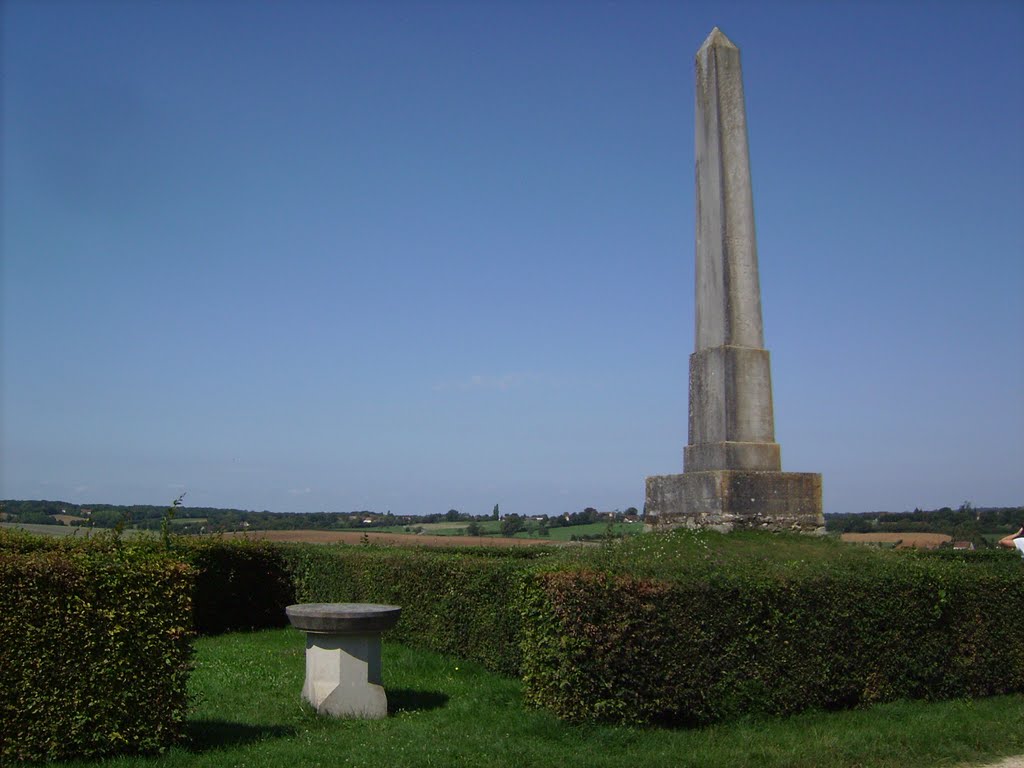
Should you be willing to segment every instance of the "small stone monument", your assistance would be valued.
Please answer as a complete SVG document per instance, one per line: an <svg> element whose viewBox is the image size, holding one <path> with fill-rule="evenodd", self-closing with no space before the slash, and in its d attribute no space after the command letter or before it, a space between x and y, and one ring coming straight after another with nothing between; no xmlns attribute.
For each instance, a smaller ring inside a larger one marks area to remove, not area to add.
<svg viewBox="0 0 1024 768"><path fill-rule="evenodd" d="M402 608L390 605L339 603L301 604L287 606L286 613L292 625L306 632L306 674L301 696L320 713L334 716L371 719L387 717L387 699L381 683L381 632L395 626Z"/></svg>
<svg viewBox="0 0 1024 768"><path fill-rule="evenodd" d="M764 345L747 131L739 49L716 26L696 54L696 350L690 357L689 390L689 444L684 448L683 473L646 478L646 522L656 527L712 528L724 531L745 528L815 532L823 530L821 474L781 472L780 446L775 442L769 354Z"/></svg>

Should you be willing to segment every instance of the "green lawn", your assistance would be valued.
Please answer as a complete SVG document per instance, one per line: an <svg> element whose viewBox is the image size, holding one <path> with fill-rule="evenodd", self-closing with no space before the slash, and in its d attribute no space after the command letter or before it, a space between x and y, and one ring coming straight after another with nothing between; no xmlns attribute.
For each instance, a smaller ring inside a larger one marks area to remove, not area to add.
<svg viewBox="0 0 1024 768"><path fill-rule="evenodd" d="M560 768L661 766L817 768L928 768L994 760L1002 756L1024 753L1024 696L940 703L896 703L863 711L807 714L783 720L749 720L701 729L650 729L568 725L541 711L523 709L520 682L493 675L480 666L392 644L384 646L384 680L392 713L385 721L344 721L318 717L298 700L304 672L303 634L287 629L199 639L192 685L196 707L189 724L190 746L175 748L163 756L62 764L100 768L198 766L235 767L361 766L387 768L426 766L548 766Z"/></svg>
<svg viewBox="0 0 1024 768"><path fill-rule="evenodd" d="M638 523L631 524L627 523L612 523L610 527L608 522L549 528L549 538L553 540L568 541L574 536L580 537L585 535L590 536L603 536L610 533L614 536L637 534L643 532L643 525ZM537 538L536 530L532 529L526 533L516 535Z"/></svg>

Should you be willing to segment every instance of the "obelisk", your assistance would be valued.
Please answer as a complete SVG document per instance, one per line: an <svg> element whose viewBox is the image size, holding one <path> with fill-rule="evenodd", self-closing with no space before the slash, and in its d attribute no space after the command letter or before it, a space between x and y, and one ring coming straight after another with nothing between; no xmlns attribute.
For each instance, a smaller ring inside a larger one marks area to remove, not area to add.
<svg viewBox="0 0 1024 768"><path fill-rule="evenodd" d="M739 50L716 26L697 52L695 130L696 170L696 339L689 372L689 443L684 449L683 474L648 477L645 510L649 523L662 526L710 527L722 530L751 527L778 530L819 530L823 525L820 474L782 472L779 445L775 442L769 353L764 347L751 177L740 55Z"/></svg>

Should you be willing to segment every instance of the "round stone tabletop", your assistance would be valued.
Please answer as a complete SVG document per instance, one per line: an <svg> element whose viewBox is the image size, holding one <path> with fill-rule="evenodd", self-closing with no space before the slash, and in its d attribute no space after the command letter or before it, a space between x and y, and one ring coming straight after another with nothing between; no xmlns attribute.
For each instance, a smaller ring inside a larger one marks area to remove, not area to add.
<svg viewBox="0 0 1024 768"><path fill-rule="evenodd" d="M299 604L291 605L286 608L286 613L292 625L298 629L308 632L317 632L341 634L379 632L392 628L397 623L401 610L401 606L361 603L321 603L317 604Z"/></svg>

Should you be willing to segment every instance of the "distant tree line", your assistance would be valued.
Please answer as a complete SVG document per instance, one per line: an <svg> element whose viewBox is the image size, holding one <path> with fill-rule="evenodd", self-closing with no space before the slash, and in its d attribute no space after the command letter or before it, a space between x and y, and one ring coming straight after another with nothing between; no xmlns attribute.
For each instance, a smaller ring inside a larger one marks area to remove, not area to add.
<svg viewBox="0 0 1024 768"><path fill-rule="evenodd" d="M362 525L363 520L372 517L377 525L397 524L397 519L389 512L385 515L377 515L368 511L301 513L278 513L233 509L180 506L175 512L175 530L182 532L208 532L240 530L323 529ZM0 500L0 513L5 521L38 524L63 524L103 528L123 527L159 530L169 505L140 505L78 504L62 501L34 500ZM66 523L58 518L59 515L77 518Z"/></svg>
<svg viewBox="0 0 1024 768"><path fill-rule="evenodd" d="M175 511L174 530L181 533L206 533L241 530L368 529L392 526L407 526L444 522L466 523L470 535L482 533L480 522L499 520L502 535L512 535L527 528L527 520L544 536L552 528L590 524L597 522L621 522L628 518L635 519L640 515L634 506L624 511L600 512L594 507L557 516L521 516L517 514L502 515L496 503L491 513L473 516L451 508L446 512L422 516L383 514L366 510L346 512L286 513L203 507L179 506ZM34 500L0 500L0 521L107 528L119 527L160 530L169 506L141 505L79 504L64 501Z"/></svg>
<svg viewBox="0 0 1024 768"><path fill-rule="evenodd" d="M846 533L896 532L903 533L940 533L948 535L957 540L970 541L977 546L988 546L993 536L1000 536L1024 526L1024 507L979 508L966 501L956 509L945 507L934 510L924 510L917 508L911 512L885 512L830 514L825 515L827 532Z"/></svg>

